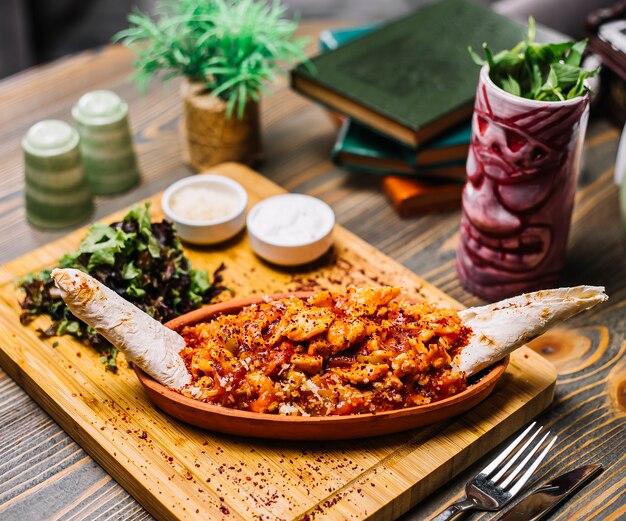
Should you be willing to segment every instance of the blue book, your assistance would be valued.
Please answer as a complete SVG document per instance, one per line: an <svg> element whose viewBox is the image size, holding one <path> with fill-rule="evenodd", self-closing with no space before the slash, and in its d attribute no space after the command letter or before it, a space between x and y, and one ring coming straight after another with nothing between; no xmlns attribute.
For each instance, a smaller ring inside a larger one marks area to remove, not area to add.
<svg viewBox="0 0 626 521"><path fill-rule="evenodd" d="M332 160L339 166L356 169L373 173L415 175L427 177L440 177L465 180L465 165L472 129L465 125L418 149L413 149L383 136L352 120L346 118L340 131L332 152Z"/></svg>
<svg viewBox="0 0 626 521"><path fill-rule="evenodd" d="M334 29L329 29L321 31L318 38L319 48L321 52L325 52L333 50L370 32L380 26L379 24L366 24L353 27Z"/></svg>

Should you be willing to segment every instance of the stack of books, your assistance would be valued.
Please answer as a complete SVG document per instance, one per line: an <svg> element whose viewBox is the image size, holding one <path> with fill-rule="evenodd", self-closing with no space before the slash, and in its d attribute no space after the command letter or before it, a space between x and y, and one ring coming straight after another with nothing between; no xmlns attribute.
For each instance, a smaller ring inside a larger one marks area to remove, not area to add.
<svg viewBox="0 0 626 521"><path fill-rule="evenodd" d="M442 0L421 8L411 15L384 25L359 26L354 28L322 31L320 35L320 55L312 59L309 65L301 64L291 72L291 85L294 90L326 106L343 121L332 155L335 164L354 170L383 175L382 187L399 213L404 216L459 206L465 173L465 163L471 137L471 116L479 69L470 58L467 48L480 49L485 40L495 49L511 48L525 36L525 26L467 0Z"/></svg>

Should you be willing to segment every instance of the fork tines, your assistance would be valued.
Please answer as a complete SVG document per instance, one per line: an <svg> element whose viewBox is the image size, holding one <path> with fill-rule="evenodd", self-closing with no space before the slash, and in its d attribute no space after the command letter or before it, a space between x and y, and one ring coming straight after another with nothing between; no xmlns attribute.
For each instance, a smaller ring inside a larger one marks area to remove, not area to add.
<svg viewBox="0 0 626 521"><path fill-rule="evenodd" d="M480 472L479 476L487 478L505 492L514 496L519 492L545 457L557 439L557 435L551 439L518 480L513 483L518 474L523 470L540 447L544 444L550 433L548 430L540 440L530 450L521 462L504 478L507 472L522 455L541 431L542 425L531 433L537 422L533 422L496 458Z"/></svg>

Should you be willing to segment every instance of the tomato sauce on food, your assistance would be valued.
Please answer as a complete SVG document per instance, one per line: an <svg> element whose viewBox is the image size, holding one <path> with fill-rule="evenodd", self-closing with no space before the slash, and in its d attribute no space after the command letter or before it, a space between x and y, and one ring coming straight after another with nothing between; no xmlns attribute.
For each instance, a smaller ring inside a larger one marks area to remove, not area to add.
<svg viewBox="0 0 626 521"><path fill-rule="evenodd" d="M456 311L437 307L429 303L411 303L400 297L400 289L391 287L371 288L350 288L343 292L320 291L308 299L292 297L248 306L236 314L218 316L207 322L185 327L180 331L187 345L180 353L193 379L191 386L186 392L203 401L221 406L262 413L313 416L344 415L387 411L427 404L458 393L466 388L465 374L452 370L451 361L467 343L471 331L463 324Z"/></svg>

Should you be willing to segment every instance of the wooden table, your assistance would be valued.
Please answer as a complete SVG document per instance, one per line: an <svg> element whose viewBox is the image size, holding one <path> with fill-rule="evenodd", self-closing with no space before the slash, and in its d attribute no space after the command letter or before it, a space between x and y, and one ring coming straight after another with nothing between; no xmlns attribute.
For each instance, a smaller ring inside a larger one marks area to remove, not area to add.
<svg viewBox="0 0 626 521"><path fill-rule="evenodd" d="M539 420L561 435L550 459L543 468L542 475L553 477L562 469L593 462L602 462L606 471L555 514L553 520L619 519L626 515L624 488L626 484L626 337L626 266L616 187L611 183L619 131L597 117L590 122L563 285L588 284L605 285L612 300L596 311L570 321L558 334L546 335L534 346L554 362L559 372L555 402ZM34 122L51 117L70 121L70 108L85 91L104 88L115 90L128 101L143 178L141 185L122 196L96 198L96 220L160 190L191 172L181 163L177 123L181 112L176 81L167 88L155 85L142 97L128 77L132 69L130 53L121 47L108 47L99 51L88 52L27 71L0 82L0 257L3 263L65 234L34 229L25 220L23 201L23 171L19 140ZM336 130L324 110L289 91L283 80L263 103L264 160L258 170L287 189L320 197L333 207L339 223L470 307L482 302L459 286L454 267L459 211L400 220L381 193L377 177L344 172L328 160ZM0 369L0 520L79 519L147 519L151 516L111 478ZM482 460L409 512L404 519L422 520L462 494L464 482L485 464ZM322 24L305 23L302 31L315 36ZM493 514L479 514L474 519L492 519Z"/></svg>

